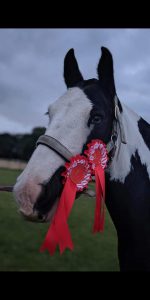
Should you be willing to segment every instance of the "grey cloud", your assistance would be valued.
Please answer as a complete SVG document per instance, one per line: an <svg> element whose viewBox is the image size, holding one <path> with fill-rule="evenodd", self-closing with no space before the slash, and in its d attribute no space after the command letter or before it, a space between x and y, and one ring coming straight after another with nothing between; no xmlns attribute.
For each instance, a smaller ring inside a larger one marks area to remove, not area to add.
<svg viewBox="0 0 150 300"><path fill-rule="evenodd" d="M116 86L118 95L121 100L145 118L150 122L150 103L149 99L150 91L150 29L0 29L0 132L7 131L10 125L10 132L30 131L34 126L46 126L46 120L43 114L46 111L49 104L57 99L66 89L63 78L63 62L65 54L70 48L74 48L79 65L85 79L97 77L96 70L101 53L100 46L105 46L109 48L113 55Z"/></svg>

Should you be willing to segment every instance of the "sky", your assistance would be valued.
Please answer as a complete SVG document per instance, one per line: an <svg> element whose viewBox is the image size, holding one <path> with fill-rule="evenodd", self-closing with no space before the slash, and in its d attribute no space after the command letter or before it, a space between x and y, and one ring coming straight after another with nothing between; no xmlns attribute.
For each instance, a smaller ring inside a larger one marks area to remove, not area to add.
<svg viewBox="0 0 150 300"><path fill-rule="evenodd" d="M97 78L97 65L101 55L101 47L104 46L110 50L113 56L114 66L114 73L116 88L119 99L144 118L150 124L150 29L93 29L88 28L84 29L0 29L0 133L8 132L13 134L18 133L30 133L34 127L41 126L47 127L48 122L48 118L44 115L50 103L56 101L66 90L63 75L63 68L64 58L67 52L70 48L74 48L75 54L84 79Z"/></svg>

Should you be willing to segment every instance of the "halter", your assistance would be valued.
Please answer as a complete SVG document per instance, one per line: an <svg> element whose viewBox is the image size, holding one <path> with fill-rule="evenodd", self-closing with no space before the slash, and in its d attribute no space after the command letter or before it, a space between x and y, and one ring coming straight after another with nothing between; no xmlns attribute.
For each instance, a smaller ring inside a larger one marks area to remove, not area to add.
<svg viewBox="0 0 150 300"><path fill-rule="evenodd" d="M115 95L114 99L115 111L115 118L113 122L113 126L111 138L109 142L107 144L107 149L108 153L113 152L111 156L111 159L114 155L116 147L116 143L118 135L118 126L116 125L119 125L120 135L121 139L121 143L127 144L126 143L126 138L124 129L120 115L120 112L118 104L118 99L116 95ZM51 149L64 159L64 160L68 162L73 155L67 148L56 139L53 137L46 135L41 135L37 141L36 144L37 147L40 144L44 145L49 148Z"/></svg>
<svg viewBox="0 0 150 300"><path fill-rule="evenodd" d="M110 162L114 156L116 146L116 142L119 128L120 132L121 142L126 144L125 134L120 114L117 95L114 99L115 114L110 142L106 145L100 140L92 140L90 144L87 144L87 150L85 150L83 155L78 155L74 156L66 147L53 137L45 135L40 136L37 142L37 147L40 143L51 149L64 159L69 162L65 163L65 171L61 175L65 177L62 182L64 185L57 209L40 250L42 252L47 249L51 255L53 255L58 244L59 246L61 255L66 248L73 250L74 246L71 237L67 222L71 210L76 197L77 192L83 192L83 189L88 188L88 184L92 179L93 174L95 178L96 194L96 204L95 208L93 232L101 232L104 230L105 210L105 168L109 165L107 164L108 158L108 152L110 157L109 160Z"/></svg>
<svg viewBox="0 0 150 300"><path fill-rule="evenodd" d="M114 101L114 107L115 117L113 121L113 126L111 138L109 142L107 143L106 147L109 154L109 163L111 162L114 156L116 148L116 143L118 135L118 130L120 131L121 143L126 144L126 138L124 129L118 104L118 99L116 95L115 94ZM49 148L53 150L55 152L66 161L68 162L73 155L67 148L56 139L53 137L46 135L41 135L37 141L36 144L37 147L40 144L44 145ZM13 186L0 186L0 191L5 191L12 192L13 190Z"/></svg>

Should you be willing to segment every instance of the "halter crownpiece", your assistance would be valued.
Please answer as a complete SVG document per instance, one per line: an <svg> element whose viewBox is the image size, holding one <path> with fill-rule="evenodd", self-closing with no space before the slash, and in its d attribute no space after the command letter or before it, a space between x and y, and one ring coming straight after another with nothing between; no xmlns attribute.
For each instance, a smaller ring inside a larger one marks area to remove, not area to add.
<svg viewBox="0 0 150 300"><path fill-rule="evenodd" d="M114 98L115 110L115 117L118 122L120 131L121 141L122 143L127 144L125 132L124 127L123 125L121 116L118 104L118 98L116 94Z"/></svg>

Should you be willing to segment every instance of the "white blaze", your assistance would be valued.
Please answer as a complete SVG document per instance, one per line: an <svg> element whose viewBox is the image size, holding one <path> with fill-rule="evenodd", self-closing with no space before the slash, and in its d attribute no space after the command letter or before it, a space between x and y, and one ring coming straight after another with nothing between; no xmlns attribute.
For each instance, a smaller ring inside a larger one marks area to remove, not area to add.
<svg viewBox="0 0 150 300"><path fill-rule="evenodd" d="M85 142L89 134L91 129L87 126L88 121L90 112L92 108L92 104L81 89L77 88L70 88L67 92L49 107L50 122L45 134L49 135L53 137L63 144L74 155L80 153ZM49 180L51 177L60 166L64 165L65 161L58 155L52 150L43 145L39 145L35 150L25 169L22 173L18 178L15 187L15 196L20 203L28 198L30 202L35 202L38 195L40 191L40 187L38 184ZM32 194L30 190L34 190ZM28 187L31 186L31 189Z"/></svg>

